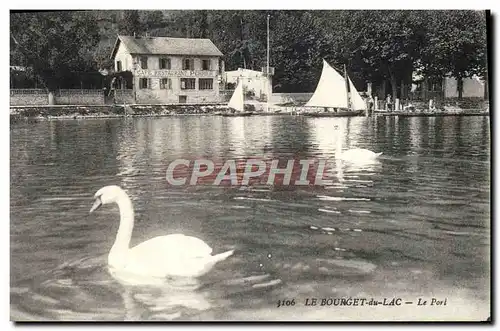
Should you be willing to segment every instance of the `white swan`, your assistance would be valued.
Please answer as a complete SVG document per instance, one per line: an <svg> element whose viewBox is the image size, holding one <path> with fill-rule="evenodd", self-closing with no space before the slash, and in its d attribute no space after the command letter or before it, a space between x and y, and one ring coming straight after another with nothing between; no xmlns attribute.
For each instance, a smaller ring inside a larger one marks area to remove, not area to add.
<svg viewBox="0 0 500 331"><path fill-rule="evenodd" d="M367 149L357 148L353 148L355 149L350 149L340 153L339 159L346 161L356 162L373 161L377 159L382 153L382 152L377 153Z"/></svg>
<svg viewBox="0 0 500 331"><path fill-rule="evenodd" d="M372 162L376 160L382 153L382 152L377 153L370 150L361 148L357 148L349 149L345 151L342 151L342 136L339 131L337 135L337 144L336 157L341 160L350 162L355 163L363 163ZM334 129L338 129L337 125Z"/></svg>
<svg viewBox="0 0 500 331"><path fill-rule="evenodd" d="M174 234L156 237L141 243L131 249L129 246L134 224L134 213L131 201L125 191L117 186L107 186L100 189L95 195L95 202L90 210L90 214L103 204L117 203L120 213L120 223L116 238L108 256L108 265L115 271L135 276L157 277L198 277L206 273L218 262L224 260L233 254L233 250L215 255L211 255L213 249L200 239L182 234Z"/></svg>

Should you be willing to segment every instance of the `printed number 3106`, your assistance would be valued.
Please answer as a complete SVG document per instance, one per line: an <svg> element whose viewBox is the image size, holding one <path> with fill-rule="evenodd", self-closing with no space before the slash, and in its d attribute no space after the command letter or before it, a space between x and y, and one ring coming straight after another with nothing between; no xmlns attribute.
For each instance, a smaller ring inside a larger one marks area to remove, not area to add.
<svg viewBox="0 0 500 331"><path fill-rule="evenodd" d="M284 306L293 306L295 305L295 301L294 299L288 300L282 299L284 300L279 300L277 304L277 306L278 308Z"/></svg>

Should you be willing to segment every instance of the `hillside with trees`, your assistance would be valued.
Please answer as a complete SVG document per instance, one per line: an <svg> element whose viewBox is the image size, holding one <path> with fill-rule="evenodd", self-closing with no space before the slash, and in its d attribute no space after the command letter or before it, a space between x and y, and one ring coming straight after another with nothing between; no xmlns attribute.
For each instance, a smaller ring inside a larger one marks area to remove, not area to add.
<svg viewBox="0 0 500 331"><path fill-rule="evenodd" d="M400 89L410 88L414 71L433 79L451 75L459 80L476 75L487 78L487 24L485 12L475 11L287 11L251 11L231 10L223 11L201 10L169 11L99 11L80 11L11 13L11 48L10 52L11 66L29 67L32 78L48 89L88 86L95 82L98 70L112 68L110 56L117 34L202 38L209 38L223 52L226 70L245 68L259 70L266 65L266 15L270 15L271 66L275 67L274 92L312 92L320 75L323 58L338 68L346 64L350 75L359 88L366 81L391 86L393 95L398 95Z"/></svg>

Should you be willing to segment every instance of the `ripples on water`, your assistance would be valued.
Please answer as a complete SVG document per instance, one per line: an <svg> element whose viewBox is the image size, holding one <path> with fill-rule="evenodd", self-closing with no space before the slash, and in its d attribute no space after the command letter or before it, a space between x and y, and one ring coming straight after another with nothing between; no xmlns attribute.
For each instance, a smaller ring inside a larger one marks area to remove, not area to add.
<svg viewBox="0 0 500 331"><path fill-rule="evenodd" d="M396 318L405 319L485 319L489 308L489 165L490 153L489 117L318 119L287 116L239 118L205 117L57 121L11 125L11 319L18 320L204 320L292 319L335 320ZM178 232L202 238L218 252L236 248L236 254L218 265L195 284L166 283L154 286L129 286L114 279L107 270L106 257L116 234L119 218L116 207L108 206L91 215L87 214L94 194L100 187L116 183L128 191L136 211L136 224L132 238L132 246L157 235ZM263 159L326 159L329 163L328 174L333 183L324 187L304 186L286 187L259 185L237 188L204 185L193 187L172 187L164 180L168 163L178 158L193 159L201 157L214 160L258 158ZM387 308L333 307L319 309L302 306L306 298L372 297L395 296L410 300L432 295L448 297L449 306L437 309L394 307L389 314ZM336 161L339 138L343 148L358 147L384 152L379 162L361 167ZM275 308L278 300L294 298L298 302L294 307Z"/></svg>

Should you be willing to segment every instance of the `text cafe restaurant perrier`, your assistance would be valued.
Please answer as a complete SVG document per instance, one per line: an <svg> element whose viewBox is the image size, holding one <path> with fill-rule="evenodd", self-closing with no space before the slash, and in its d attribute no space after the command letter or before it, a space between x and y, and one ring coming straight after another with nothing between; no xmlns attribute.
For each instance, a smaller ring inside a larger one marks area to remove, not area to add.
<svg viewBox="0 0 500 331"><path fill-rule="evenodd" d="M125 71L131 71L133 75L133 86L136 103L141 104L201 103L219 102L219 86L220 68L224 68L221 60L222 54L218 48L208 39L171 38L163 37L150 37L118 36L112 55L116 72Z"/></svg>

